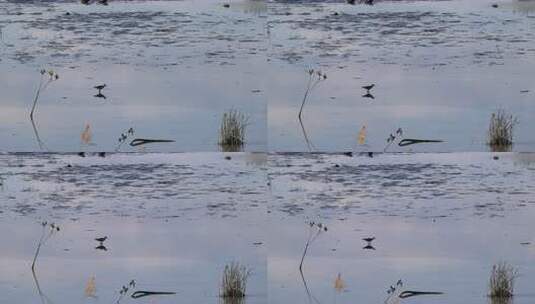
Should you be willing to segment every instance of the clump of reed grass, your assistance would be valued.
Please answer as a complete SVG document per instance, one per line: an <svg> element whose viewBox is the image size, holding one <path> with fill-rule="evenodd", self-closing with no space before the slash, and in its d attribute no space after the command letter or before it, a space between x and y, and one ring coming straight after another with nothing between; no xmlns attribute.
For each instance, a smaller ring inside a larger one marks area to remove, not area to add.
<svg viewBox="0 0 535 304"><path fill-rule="evenodd" d="M230 152L237 151L241 149L245 143L246 131L249 121L248 116L235 109L231 109L223 114L219 132L219 144L225 152Z"/></svg>
<svg viewBox="0 0 535 304"><path fill-rule="evenodd" d="M35 267L38 256L40 252L41 247L45 245L48 240L56 233L60 231L60 227L54 223L49 223L45 221L41 223L42 229L41 236L38 243L31 267L33 273L35 271Z"/></svg>
<svg viewBox="0 0 535 304"><path fill-rule="evenodd" d="M492 298L500 298L504 299L513 297L514 291L514 285L515 281L518 276L518 271L512 266L505 262L500 262L500 263L493 265L489 282L489 296Z"/></svg>
<svg viewBox="0 0 535 304"><path fill-rule="evenodd" d="M518 123L518 119L511 114L508 114L504 109L499 109L496 113L492 113L489 125L488 134L488 145L491 147L493 151L507 151L512 146L513 142L513 133L515 125Z"/></svg>
<svg viewBox="0 0 535 304"><path fill-rule="evenodd" d="M246 266L241 265L237 262L233 262L226 265L224 270L222 279L221 284L220 296L223 298L241 298L245 297L246 293L247 282L251 272Z"/></svg>

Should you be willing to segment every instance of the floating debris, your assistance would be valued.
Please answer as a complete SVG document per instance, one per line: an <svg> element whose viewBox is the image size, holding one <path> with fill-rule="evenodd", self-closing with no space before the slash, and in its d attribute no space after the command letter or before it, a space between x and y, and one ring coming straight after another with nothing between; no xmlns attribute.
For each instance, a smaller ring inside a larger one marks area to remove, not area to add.
<svg viewBox="0 0 535 304"><path fill-rule="evenodd" d="M444 141L442 140L431 140L413 139L402 139L397 145L401 147L415 144L426 143L440 143Z"/></svg>
<svg viewBox="0 0 535 304"><path fill-rule="evenodd" d="M334 288L338 293L342 292L345 288L345 283L342 278L341 275L341 273L338 273L336 280L335 278Z"/></svg>
<svg viewBox="0 0 535 304"><path fill-rule="evenodd" d="M91 144L92 136L90 126L89 124L86 124L84 130L81 135L81 139L82 143L87 145Z"/></svg>
<svg viewBox="0 0 535 304"><path fill-rule="evenodd" d="M365 124L364 126L362 126L358 134L358 144L360 145L364 145L365 143L367 132Z"/></svg>
<svg viewBox="0 0 535 304"><path fill-rule="evenodd" d="M156 139L148 139L136 138L130 142L130 146L135 147L133 146L138 146L147 144L156 143L164 143L175 142L174 140Z"/></svg>
<svg viewBox="0 0 535 304"><path fill-rule="evenodd" d="M95 276L92 276L89 280L85 288L84 293L86 297L91 298L96 298L96 287Z"/></svg>
<svg viewBox="0 0 535 304"><path fill-rule="evenodd" d="M132 292L131 298L136 299L148 296L161 295L174 295L177 293L175 292L168 292L150 291L137 291L133 293Z"/></svg>

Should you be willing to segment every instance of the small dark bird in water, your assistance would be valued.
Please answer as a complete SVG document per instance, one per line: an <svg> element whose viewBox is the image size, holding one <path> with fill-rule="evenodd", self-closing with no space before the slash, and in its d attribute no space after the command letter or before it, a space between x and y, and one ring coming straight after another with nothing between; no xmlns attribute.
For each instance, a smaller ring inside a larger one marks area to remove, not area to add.
<svg viewBox="0 0 535 304"><path fill-rule="evenodd" d="M353 153L351 152L345 152L343 153L345 156L352 157L353 155Z"/></svg>
<svg viewBox="0 0 535 304"><path fill-rule="evenodd" d="M231 156L225 156L226 161L227 160L231 160Z"/></svg>
<svg viewBox="0 0 535 304"><path fill-rule="evenodd" d="M370 243L375 240L375 237L368 237L366 238L361 239L367 242Z"/></svg>
<svg viewBox="0 0 535 304"><path fill-rule="evenodd" d="M106 99L106 96L99 92L98 94L92 96L96 97L94 98L99 98Z"/></svg>
<svg viewBox="0 0 535 304"><path fill-rule="evenodd" d="M363 90L364 89L368 91L369 91L374 88L375 84L370 84L372 85L362 86Z"/></svg>
<svg viewBox="0 0 535 304"><path fill-rule="evenodd" d="M355 4L355 0L346 0L347 3L351 5L354 5Z"/></svg>
<svg viewBox="0 0 535 304"><path fill-rule="evenodd" d="M376 250L376 248L369 244L366 246L362 248L365 250Z"/></svg>
<svg viewBox="0 0 535 304"><path fill-rule="evenodd" d="M101 84L103 85L98 85L93 87L99 91L98 94L99 95L101 95L101 90L105 88L106 86L106 84Z"/></svg>
<svg viewBox="0 0 535 304"><path fill-rule="evenodd" d="M103 236L105 237L95 238L96 242L97 241L101 243L105 242L107 240L107 236Z"/></svg>
<svg viewBox="0 0 535 304"><path fill-rule="evenodd" d="M99 0L98 3L102 5L108 5L108 0Z"/></svg>
<svg viewBox="0 0 535 304"><path fill-rule="evenodd" d="M107 247L106 247L102 244L101 244L98 246L94 248L97 250L107 251Z"/></svg>
<svg viewBox="0 0 535 304"><path fill-rule="evenodd" d="M364 98L366 98L375 99L374 95L372 95L369 91L365 94L361 96Z"/></svg>
<svg viewBox="0 0 535 304"><path fill-rule="evenodd" d="M85 155L86 157L85 152L80 152L79 151L78 156L83 157L85 157Z"/></svg>
<svg viewBox="0 0 535 304"><path fill-rule="evenodd" d="M98 156L104 158L106 155L106 153L104 152L100 152L99 151Z"/></svg>
<svg viewBox="0 0 535 304"><path fill-rule="evenodd" d="M230 7L230 4L226 4L228 3L224 4L223 3L223 7L228 8Z"/></svg>
<svg viewBox="0 0 535 304"><path fill-rule="evenodd" d="M368 157L373 158L374 156L373 152L368 152L367 155L368 153Z"/></svg>
<svg viewBox="0 0 535 304"><path fill-rule="evenodd" d="M493 9L494 8L498 8L498 4L492 4Z"/></svg>

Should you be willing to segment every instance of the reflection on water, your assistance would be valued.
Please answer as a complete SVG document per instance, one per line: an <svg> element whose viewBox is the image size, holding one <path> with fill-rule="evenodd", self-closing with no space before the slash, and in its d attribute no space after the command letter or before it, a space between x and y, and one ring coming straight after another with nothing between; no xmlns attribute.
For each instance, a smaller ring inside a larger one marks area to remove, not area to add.
<svg viewBox="0 0 535 304"><path fill-rule="evenodd" d="M362 156L349 157L341 154L282 153L269 155L270 195L269 208L273 223L269 236L269 296L274 303L352 303L357 299L364 303L388 303L402 303L412 301L420 303L490 303L487 297L489 272L492 264L505 259L518 267L523 276L517 280L515 303L532 303L531 282L535 274L532 236L535 201L531 198L535 190L531 185L535 179L532 154L502 154L496 159L489 153L421 154L375 154L373 158ZM329 226L329 232L316 242L307 256L303 278L298 268L302 250L302 218L319 217ZM332 288L332 281L339 273L343 273L344 293ZM362 248L362 240L374 240ZM394 288L394 293L387 293L390 283ZM402 287L394 282L403 277ZM439 189L449 189L441 194Z"/></svg>
<svg viewBox="0 0 535 304"><path fill-rule="evenodd" d="M87 6L63 1L31 2L8 1L0 3L0 26L4 35L9 37L12 46L1 45L0 89L2 96L0 135L3 151L80 151L77 131L86 121L93 125L94 145L82 148L92 151L113 151L116 145L113 136L126 126L134 126L144 138L160 138L176 140L174 144L156 144L142 148L151 151L217 151L218 122L216 116L229 106L251 114L247 151L265 151L266 101L264 92L262 72L266 66L263 42L266 6L262 1L233 1L231 9L224 8L217 1L143 1L129 2L117 1L107 6L91 5ZM34 126L27 123L27 112L34 97L28 89L34 74L42 66L51 66L61 74L61 81L53 86L39 100L39 114L35 118ZM106 89L95 90L94 85L107 83ZM141 151L131 147L127 151Z"/></svg>
<svg viewBox="0 0 535 304"><path fill-rule="evenodd" d="M492 1L384 1L372 6L357 5L353 6L336 1L278 1L270 4L269 41L270 74L277 80L269 80L269 151L308 151L308 145L302 141L302 129L291 114L299 109L300 72L306 66L318 66L329 74L329 80L315 91L315 103L307 106L307 132L313 135L317 151L347 151L353 149L358 128L366 124L369 132L368 143L372 151L381 151L384 146L383 137L393 128L401 127L417 138L438 138L444 140L444 144L397 147L395 151L405 152L416 151L487 151L486 141L487 117L497 108L502 107L519 116L520 122L515 137L514 151L533 151L535 146L530 131L533 127L531 117L535 114L528 105L530 99L522 92L533 91L533 84L529 80L534 63L530 56L535 50L534 40L529 38L535 31L535 19L529 14L517 14L508 3L500 3L497 9L491 7ZM363 94L361 87L376 82L373 93Z"/></svg>

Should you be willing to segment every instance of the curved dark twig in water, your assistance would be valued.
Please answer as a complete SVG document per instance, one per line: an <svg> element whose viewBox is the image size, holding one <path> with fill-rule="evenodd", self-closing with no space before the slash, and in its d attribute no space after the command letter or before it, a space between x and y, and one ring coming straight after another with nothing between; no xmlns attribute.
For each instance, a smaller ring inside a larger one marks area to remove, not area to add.
<svg viewBox="0 0 535 304"><path fill-rule="evenodd" d="M34 132L35 138L38 144L40 149L43 150L48 150L48 149L44 143L41 139L39 135L38 129L36 124L32 116L30 120L31 121L32 127Z"/></svg>
<svg viewBox="0 0 535 304"><path fill-rule="evenodd" d="M157 295L174 295L177 293L175 292L164 292L146 291L135 291L131 296L131 298L135 299L144 297L148 296Z"/></svg>
<svg viewBox="0 0 535 304"><path fill-rule="evenodd" d="M319 300L313 295L309 289L305 278L303 273L302 269L300 269L300 273L302 281L306 291L309 302L311 304L313 300L316 304L320 304Z"/></svg>
<svg viewBox="0 0 535 304"><path fill-rule="evenodd" d="M301 118L299 118L299 121L302 131L305 141L309 150L309 152L312 152L315 148L313 144L310 140L306 131L306 129Z"/></svg>
<svg viewBox="0 0 535 304"><path fill-rule="evenodd" d="M135 147L133 146L138 146L146 144L155 143L163 143L176 142L173 140L169 140L151 139L146 139L136 138L130 142L130 146Z"/></svg>
<svg viewBox="0 0 535 304"><path fill-rule="evenodd" d="M416 296L427 295L442 295L445 293L441 292L429 292L411 291L403 291L403 292L399 294L399 298L403 299Z"/></svg>
<svg viewBox="0 0 535 304"><path fill-rule="evenodd" d="M43 292L41 289L37 276L34 269L32 269L32 274L40 299L43 304L53 303Z"/></svg>
<svg viewBox="0 0 535 304"><path fill-rule="evenodd" d="M411 139L402 139L398 144L398 146L402 147L405 146L422 143L440 143L444 141L440 140L429 140Z"/></svg>

